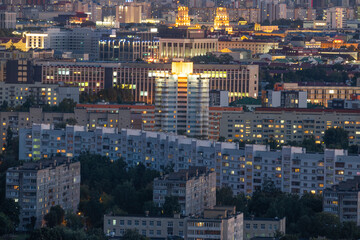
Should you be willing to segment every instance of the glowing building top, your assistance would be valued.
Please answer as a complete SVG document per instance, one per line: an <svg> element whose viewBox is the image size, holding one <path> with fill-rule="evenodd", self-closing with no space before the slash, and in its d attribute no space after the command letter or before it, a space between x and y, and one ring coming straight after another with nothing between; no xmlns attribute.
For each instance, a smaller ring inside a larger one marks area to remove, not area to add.
<svg viewBox="0 0 360 240"><path fill-rule="evenodd" d="M229 16L226 10L226 8L220 7L218 7L216 11L216 16L214 20L214 29L217 30L224 28L230 27L229 26Z"/></svg>
<svg viewBox="0 0 360 240"><path fill-rule="evenodd" d="M188 13L188 7L183 6L179 6L178 8L178 12L176 20L176 27L183 26L190 26L190 19Z"/></svg>

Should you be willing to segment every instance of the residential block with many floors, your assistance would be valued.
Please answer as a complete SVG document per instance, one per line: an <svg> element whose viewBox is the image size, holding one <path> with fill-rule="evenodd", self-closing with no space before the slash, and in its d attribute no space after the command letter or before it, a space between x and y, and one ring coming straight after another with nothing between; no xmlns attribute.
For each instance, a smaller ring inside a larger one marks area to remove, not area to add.
<svg viewBox="0 0 360 240"><path fill-rule="evenodd" d="M260 108L256 108L254 112L236 111L227 111L222 113L219 126L220 132L220 137L224 137L226 140L231 141L237 140L242 141L253 141L257 144L262 144L269 139L274 139L280 144L285 144L291 141L301 142L308 137L314 136L316 144L321 144L326 130L332 127L340 127L347 131L350 145L356 145L360 144L360 110L330 109L316 109Z"/></svg>
<svg viewBox="0 0 360 240"><path fill-rule="evenodd" d="M359 174L360 164L359 156L349 156L345 150L325 149L324 153L306 153L304 148L296 147L283 147L281 151L270 151L266 145L246 145L244 149L239 149L238 144L226 142L214 142L210 140L198 140L161 132L147 132L139 130L127 129L118 130L114 128L97 128L93 131L88 131L84 126L68 126L64 129L54 129L50 124L35 124L30 128L20 129L19 140L19 159L26 161L49 157L56 154L72 157L78 156L83 152L105 155L114 160L121 158L130 166L142 163L146 166L160 171L167 166L173 166L174 170L187 169L191 166L205 166L211 171L216 172L216 187L229 186L235 194L243 193L250 195L255 191L261 189L264 180L270 180L274 182L275 186L284 192L301 194L308 193L321 193L326 188L345 180L350 179Z"/></svg>
<svg viewBox="0 0 360 240"><path fill-rule="evenodd" d="M17 167L9 168L6 173L6 198L14 199L20 206L20 223L18 229L26 232L28 223L29 225L33 221L32 218L35 217L36 222L35 227L40 227L44 225L43 218L49 211L52 206L60 205L66 211L76 212L80 201L80 162L72 162L68 159L63 157L56 157L51 159L43 160L36 162L28 162L21 166Z"/></svg>
<svg viewBox="0 0 360 240"><path fill-rule="evenodd" d="M355 222L359 227L360 223L360 188L360 176L355 176L355 177L339 183L328 188L324 190L323 195L323 211L337 215L340 219L341 222L351 221Z"/></svg>
<svg viewBox="0 0 360 240"><path fill-rule="evenodd" d="M248 240L252 239L256 237L265 238L274 238L278 231L279 232L285 235L286 231L286 218L255 218L252 217L248 218L244 218L244 240Z"/></svg>
<svg viewBox="0 0 360 240"><path fill-rule="evenodd" d="M159 208L165 203L166 197L171 196L177 197L180 205L182 215L190 215L202 213L205 208L210 208L216 205L216 172L209 172L206 167L191 167L188 169L181 169L177 172L170 173L164 176L160 177L154 179L153 190L153 201Z"/></svg>

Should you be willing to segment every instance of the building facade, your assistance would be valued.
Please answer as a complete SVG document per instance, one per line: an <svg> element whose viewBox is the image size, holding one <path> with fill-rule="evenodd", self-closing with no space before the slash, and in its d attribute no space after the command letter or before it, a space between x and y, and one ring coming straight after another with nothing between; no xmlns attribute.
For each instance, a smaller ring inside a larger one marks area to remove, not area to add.
<svg viewBox="0 0 360 240"><path fill-rule="evenodd" d="M316 144L322 144L325 132L328 128L335 127L340 127L348 132L349 140L349 145L356 145L360 143L360 110L332 109L298 109L276 108L256 108L254 112L236 111L227 111L222 113L219 126L220 132L220 137L224 137L226 140L231 141L237 140L242 141L253 141L257 144L262 144L269 139L273 139L280 144L285 144L292 141L301 143L305 139L314 136Z"/></svg>
<svg viewBox="0 0 360 240"><path fill-rule="evenodd" d="M303 91L307 92L307 96L308 102L315 104L319 104L327 107L328 101L334 98L347 99L351 99L353 94L360 94L360 86L332 85L326 85L324 84L320 85L316 85L296 83L283 83L275 85L275 89L280 90L286 90Z"/></svg>
<svg viewBox="0 0 360 240"><path fill-rule="evenodd" d="M124 89L130 89L132 93L134 102L143 102L149 104L154 104L155 100L155 82L156 78L163 77L167 74L171 73L171 64L155 64L133 63L102 63L60 62L39 62L34 65L38 68L40 78L43 83L52 84L63 82L66 84L73 84L80 87L80 91L91 93L97 92L105 88L110 88L114 86ZM229 92L229 102L244 97L250 97L257 98L258 94L259 76L259 65L243 65L231 64L227 65L205 64L194 64L193 74L208 74L210 90L225 90Z"/></svg>
<svg viewBox="0 0 360 240"><path fill-rule="evenodd" d="M180 131L186 133L186 135L194 137L208 136L209 112L209 83L208 74L197 74L193 73L193 62L173 62L171 73L165 74L162 76L158 76L155 80L155 117L156 129L161 131L178 133Z"/></svg>
<svg viewBox="0 0 360 240"><path fill-rule="evenodd" d="M360 191L359 187L360 181L360 176L355 176L355 177L339 183L331 187L324 190L323 195L323 211L337 215L340 219L341 222L352 221L356 223L358 227L360 224L360 207L359 203L360 195Z"/></svg>
<svg viewBox="0 0 360 240"><path fill-rule="evenodd" d="M248 50L250 50L252 54L267 53L271 50L273 49L277 49L279 45L279 43L275 42L257 41L247 40L240 40L232 39L234 40L225 41L219 40L218 45L218 50L220 51L224 49L235 48L240 48Z"/></svg>
<svg viewBox="0 0 360 240"><path fill-rule="evenodd" d="M244 240L248 240L252 239L256 237L269 238L274 238L278 232L285 234L286 232L286 219L285 217L281 219L277 218L244 218Z"/></svg>
<svg viewBox="0 0 360 240"><path fill-rule="evenodd" d="M20 219L19 230L24 231L28 230L26 224L31 224L33 216L36 222L35 227L41 227L44 225L43 218L50 210L52 206L60 205L66 211L76 212L80 201L80 162L72 162L65 158L57 157L49 160L42 160L38 162L30 162L18 167L8 168L6 175L6 198L14 199L20 206Z"/></svg>
<svg viewBox="0 0 360 240"><path fill-rule="evenodd" d="M216 205L216 172L210 172L204 167L191 167L188 169L183 169L177 172L171 173L162 177L156 178L154 179L153 190L153 202L160 208L165 202L166 197L171 196L177 197L180 205L182 215L187 215L201 214L205 208L211 208Z"/></svg>
<svg viewBox="0 0 360 240"><path fill-rule="evenodd" d="M239 149L238 144L225 142L215 142L208 140L198 140L161 132L147 132L139 130L127 129L118 130L114 128L97 128L93 131L87 131L85 127L75 126L69 126L64 129L55 129L47 124L34 124L32 128L20 129L19 140L19 159L25 161L47 157L57 154L64 156L75 157L85 152L107 156L115 161L121 157L130 167L142 163L148 167L161 171L167 166L173 166L174 170L187 169L191 166L205 166L211 171L216 171L216 187L227 186L233 189L234 194L244 193L250 196L255 190L260 190L265 179L273 181L276 187L284 192L300 194L309 193L315 194L320 193L326 188L357 175L360 167L359 156L349 156L345 150L339 150L325 149L325 153L305 153L305 149L298 147L283 147L281 151L270 151L266 145L246 145L244 149Z"/></svg>
<svg viewBox="0 0 360 240"><path fill-rule="evenodd" d="M263 95L263 103L264 107L272 107L291 108L307 108L307 92L293 91L287 90L289 91L278 91L268 90L263 92L262 97Z"/></svg>
<svg viewBox="0 0 360 240"><path fill-rule="evenodd" d="M1 11L0 14L0 28L3 29L16 29L16 12Z"/></svg>

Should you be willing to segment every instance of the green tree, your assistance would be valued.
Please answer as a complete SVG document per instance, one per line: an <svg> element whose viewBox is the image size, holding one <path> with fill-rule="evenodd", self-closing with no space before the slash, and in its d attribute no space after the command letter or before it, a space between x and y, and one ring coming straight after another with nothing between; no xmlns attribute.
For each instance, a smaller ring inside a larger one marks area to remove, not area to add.
<svg viewBox="0 0 360 240"><path fill-rule="evenodd" d="M181 209L178 199L178 197L174 196L166 196L165 198L165 202L163 205L163 214L166 216L171 217L176 213L180 213Z"/></svg>
<svg viewBox="0 0 360 240"><path fill-rule="evenodd" d="M234 201L233 192L231 188L229 187L223 187L217 190L216 191L216 201L217 205L222 206L232 206L234 205Z"/></svg>
<svg viewBox="0 0 360 240"><path fill-rule="evenodd" d="M3 212L0 212L0 236L5 234L12 233L15 229L15 227L13 223L9 218L10 217L6 216Z"/></svg>
<svg viewBox="0 0 360 240"><path fill-rule="evenodd" d="M333 127L326 130L323 139L325 144L327 148L344 149L348 149L349 143L348 136L348 132L346 131L342 128L335 128Z"/></svg>
<svg viewBox="0 0 360 240"><path fill-rule="evenodd" d="M76 108L76 101L75 103L73 99L70 99L66 98L60 102L57 109L58 112L71 113L75 112L74 111L75 106Z"/></svg>
<svg viewBox="0 0 360 240"><path fill-rule="evenodd" d="M65 212L59 205L57 205L52 207L51 206L49 213L44 216L44 219L46 223L46 227L47 226L51 228L62 224L64 220Z"/></svg>
<svg viewBox="0 0 360 240"><path fill-rule="evenodd" d="M69 125L76 125L77 124L77 120L74 118L70 118L66 119L66 124Z"/></svg>
<svg viewBox="0 0 360 240"><path fill-rule="evenodd" d="M148 240L150 239L142 235L137 231L139 230L133 229L127 229L124 234L122 238L124 240Z"/></svg>
<svg viewBox="0 0 360 240"><path fill-rule="evenodd" d="M78 230L83 228L84 226L82 216L75 214L71 212L67 212L65 216L66 227L67 227L73 230Z"/></svg>

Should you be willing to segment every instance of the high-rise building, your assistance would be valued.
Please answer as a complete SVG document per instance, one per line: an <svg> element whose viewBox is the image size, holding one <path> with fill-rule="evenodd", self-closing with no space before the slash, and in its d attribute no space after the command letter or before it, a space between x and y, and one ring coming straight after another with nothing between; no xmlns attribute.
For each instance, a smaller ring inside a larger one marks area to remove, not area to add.
<svg viewBox="0 0 360 240"><path fill-rule="evenodd" d="M15 29L16 27L16 13L14 12L1 11L0 14L0 29Z"/></svg>
<svg viewBox="0 0 360 240"><path fill-rule="evenodd" d="M203 136L207 137L208 133L209 109L209 81L208 74L193 73L193 62L173 62L171 73L160 74L155 80L155 116L156 128L161 131L178 133L179 132L183 132L189 136L198 137Z"/></svg>
<svg viewBox="0 0 360 240"><path fill-rule="evenodd" d="M219 6L216 10L216 15L214 21L214 29L217 30L224 29L231 33L232 29L231 27L230 29L229 20L229 16L226 10L226 8L220 7Z"/></svg>
<svg viewBox="0 0 360 240"><path fill-rule="evenodd" d="M307 108L307 92L303 91L280 91L266 90L268 91L264 91L262 96L263 98L263 105L267 107L272 107L293 108Z"/></svg>
<svg viewBox="0 0 360 240"><path fill-rule="evenodd" d="M6 198L14 199L20 206L20 219L19 230L23 231L27 230L27 225L35 221L35 227L39 227L43 226L43 218L49 211L52 206L60 205L66 211L76 212L80 201L80 162L72 162L66 158L62 157L57 157L50 160L42 160L38 162L30 162L18 167L8 168L6 175Z"/></svg>
<svg viewBox="0 0 360 240"><path fill-rule="evenodd" d="M188 7L183 6L179 6L176 20L176 27L186 27L190 26L190 21L191 21L189 17L188 12L189 12Z"/></svg>
<svg viewBox="0 0 360 240"><path fill-rule="evenodd" d="M324 190L323 197L323 211L337 215L340 219L341 222L345 222L350 221L356 222L358 227L360 224L360 210L359 206L360 200L360 176L356 176L352 179L349 179ZM341 167L345 163L336 163L335 167ZM337 170L343 172L343 170Z"/></svg>
<svg viewBox="0 0 360 240"><path fill-rule="evenodd" d="M184 169L177 172L174 172L158 178L154 178L153 197L153 202L159 207L161 207L169 196L177 197L181 208L182 215L186 215L201 214L205 208L213 208L216 204L216 173L208 171L206 167L191 167L188 169Z"/></svg>
<svg viewBox="0 0 360 240"><path fill-rule="evenodd" d="M346 27L346 23L347 17L346 8L340 7L333 7L326 10L326 17L327 25L331 28L337 29Z"/></svg>
<svg viewBox="0 0 360 240"><path fill-rule="evenodd" d="M142 13L141 15L142 9L142 7L133 2L129 2L124 5L117 6L116 9L116 22L117 24L128 23L141 23L142 17Z"/></svg>

